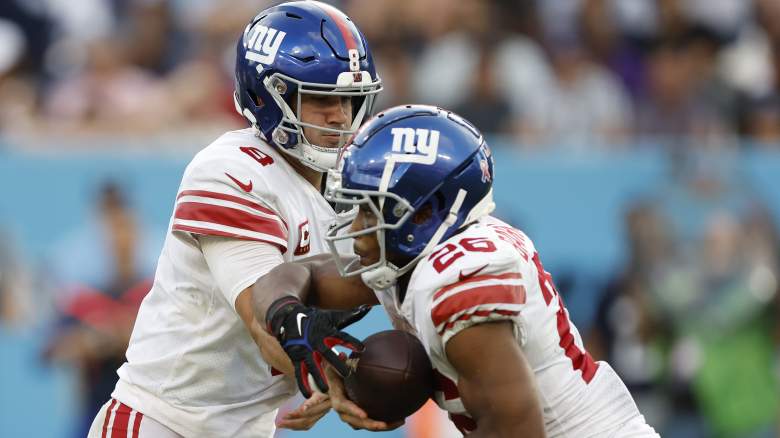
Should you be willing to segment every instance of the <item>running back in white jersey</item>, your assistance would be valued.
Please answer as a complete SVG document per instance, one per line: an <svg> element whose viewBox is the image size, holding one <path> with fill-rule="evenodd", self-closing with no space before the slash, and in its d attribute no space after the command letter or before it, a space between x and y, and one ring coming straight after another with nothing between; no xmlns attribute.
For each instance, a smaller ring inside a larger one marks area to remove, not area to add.
<svg viewBox="0 0 780 438"><path fill-rule="evenodd" d="M524 233L492 217L486 217L440 245L415 268L400 310L404 318L411 322L430 357L437 379L436 402L449 413L456 426L464 433L474 430L477 425L464 408L457 389L458 375L447 359L445 347L448 340L465 328L487 321L507 320L514 322L517 341L534 372L548 437L594 437L621 436L617 432L631 421L643 420L630 394L616 373L604 362L595 362L585 350L580 335L570 321L562 300L554 286L550 274L545 272L533 244Z"/></svg>
<svg viewBox="0 0 780 438"><path fill-rule="evenodd" d="M279 248L285 261L325 252L324 228L335 219L335 213L314 187L303 179L275 150L256 137L251 129L228 132L199 153L186 168L177 197L169 229L159 261L153 287L141 305L127 352L127 361L118 371L120 379L112 396L184 436L257 436L264 433L263 415L275 409L297 391L295 383L274 372L261 358L257 347L234 307L237 294L257 280L251 272L235 291L220 291L199 246L198 235L223 236L269 243Z"/></svg>

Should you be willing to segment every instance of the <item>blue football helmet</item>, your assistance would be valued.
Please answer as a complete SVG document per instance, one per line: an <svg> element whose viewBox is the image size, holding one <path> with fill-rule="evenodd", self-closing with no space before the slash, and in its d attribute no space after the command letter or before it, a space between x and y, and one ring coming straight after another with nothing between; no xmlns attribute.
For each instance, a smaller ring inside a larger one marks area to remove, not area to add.
<svg viewBox="0 0 780 438"><path fill-rule="evenodd" d="M328 231L326 239L342 276L361 275L366 284L375 289L385 289L393 285L398 277L412 269L421 258L465 226L492 212L495 207L492 197L493 163L490 150L480 132L470 123L456 114L436 107L421 105L407 105L389 109L377 115L360 128L344 151L337 168L330 171L325 196L338 204L367 206L377 219L377 225L355 232L342 232L351 222L347 217ZM377 234L380 250L380 260L369 266L346 265L342 264L337 242L373 232ZM431 217L424 221L412 220L414 213L424 207L430 208ZM396 266L387 259L388 252L408 262L403 266Z"/></svg>
<svg viewBox="0 0 780 438"><path fill-rule="evenodd" d="M313 169L324 172L335 166L339 148L329 148L310 143L303 134L303 126L341 135L342 143L357 130L366 115L370 115L376 95L382 89L366 39L349 18L335 7L316 1L300 1L281 4L259 12L246 27L237 44L235 101L236 109L269 142ZM304 123L301 119L301 98L303 94L347 96L353 100L353 121L347 130ZM297 105L290 104L297 98Z"/></svg>

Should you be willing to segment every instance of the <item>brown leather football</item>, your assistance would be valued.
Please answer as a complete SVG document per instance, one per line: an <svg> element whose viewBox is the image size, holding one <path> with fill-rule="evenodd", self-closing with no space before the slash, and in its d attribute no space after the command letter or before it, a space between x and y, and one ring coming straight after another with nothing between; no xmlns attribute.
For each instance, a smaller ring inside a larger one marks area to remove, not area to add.
<svg viewBox="0 0 780 438"><path fill-rule="evenodd" d="M365 350L359 353L353 352L350 358L354 365L354 371L345 378L345 388L347 396L367 413L370 418L381 421L392 422L403 419L415 412L433 395L433 377L432 366L423 346L415 336L399 330L388 330L373 334L364 340Z"/></svg>

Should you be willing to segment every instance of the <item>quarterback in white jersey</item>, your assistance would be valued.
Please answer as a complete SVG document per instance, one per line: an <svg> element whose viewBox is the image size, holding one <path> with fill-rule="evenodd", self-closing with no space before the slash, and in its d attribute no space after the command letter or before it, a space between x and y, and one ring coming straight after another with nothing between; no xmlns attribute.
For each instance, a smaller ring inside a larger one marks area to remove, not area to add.
<svg viewBox="0 0 780 438"><path fill-rule="evenodd" d="M262 11L248 24L237 44L235 107L253 126L224 134L196 155L184 172L153 284L140 308L116 388L93 422L89 437L272 437L277 408L296 392L292 365L275 339L266 332L263 301L274 294L262 277L279 264L327 251L324 228L338 216L320 193L323 173L334 165L340 147L370 110L375 95L381 88L368 48L360 32L345 15L333 7L316 2L292 2ZM306 430L331 408L326 396L318 397L280 421L280 426ZM326 314L346 325L364 313ZM353 340L337 330L328 334L348 345Z"/></svg>
<svg viewBox="0 0 780 438"><path fill-rule="evenodd" d="M341 293L369 303L381 302L397 326L416 335L425 347L434 368L437 404L448 412L461 433L479 437L656 437L655 431L645 423L624 383L606 362L595 362L585 349L549 273L545 272L532 242L525 234L489 215L494 207L492 200L493 161L488 147L475 127L453 113L427 106L417 105L389 109L362 126L346 149L338 170L331 172L327 197L338 203L358 205L355 217L329 230L328 241L335 256L333 266L343 275ZM345 398L338 373L328 371L333 407L350 425L379 431L398 426L370 420L363 410ZM326 301L317 275L328 271L323 267L310 270L310 264L284 264L287 275L310 276L319 301ZM351 238L360 264L346 256L335 243ZM294 287L287 288L290 295L300 294Z"/></svg>

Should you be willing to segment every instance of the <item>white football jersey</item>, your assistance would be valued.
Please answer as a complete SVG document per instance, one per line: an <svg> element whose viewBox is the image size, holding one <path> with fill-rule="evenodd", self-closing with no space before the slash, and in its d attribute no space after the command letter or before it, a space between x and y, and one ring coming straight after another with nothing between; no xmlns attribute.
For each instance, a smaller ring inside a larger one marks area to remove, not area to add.
<svg viewBox="0 0 780 438"><path fill-rule="evenodd" d="M282 157L280 153L255 136L252 128L226 133L196 155L184 172L152 288L141 305L127 352L127 361L118 371L120 379L112 396L184 436L220 436L243 437L266 436L268 425L263 416L276 408L297 391L295 383L273 371L261 358L259 350L235 309L234 301L240 291L220 291L200 248L197 235L223 236L270 243L282 250L284 262L328 251L323 237L325 229L336 217L335 212L315 188L301 177ZM243 287L249 286L257 279L248 274Z"/></svg>
<svg viewBox="0 0 780 438"><path fill-rule="evenodd" d="M625 385L607 363L594 361L584 348L579 333L570 320L561 298L554 286L550 274L544 271L532 242L524 233L492 217L486 217L437 246L431 254L419 262L412 274L404 300L399 306L383 296L382 303L393 313L400 313L411 325L428 353L435 371L436 385L435 400L440 407L448 411L451 419L464 435L477 427L463 406L457 389L458 375L446 356L445 346L449 339L465 328L487 321L508 320L514 323L517 341L534 373L548 437L603 437L622 436L618 431L626 425L644 421ZM648 435L635 436L655 436L651 428L647 426Z"/></svg>

